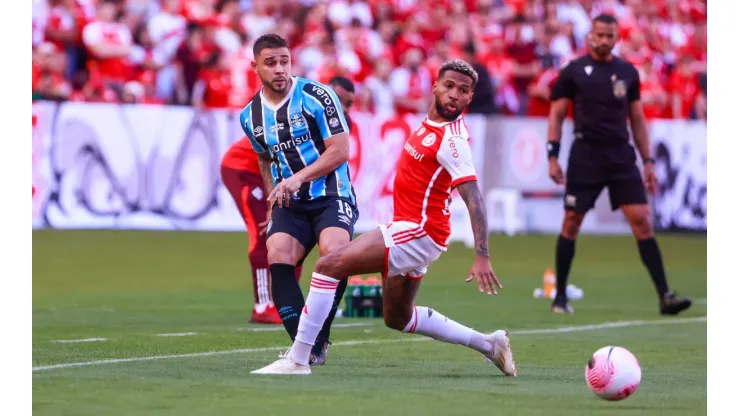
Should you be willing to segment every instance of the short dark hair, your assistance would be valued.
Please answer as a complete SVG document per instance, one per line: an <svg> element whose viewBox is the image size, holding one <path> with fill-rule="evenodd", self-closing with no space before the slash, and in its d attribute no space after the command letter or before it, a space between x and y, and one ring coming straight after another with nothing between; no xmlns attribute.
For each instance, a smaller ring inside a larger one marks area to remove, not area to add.
<svg viewBox="0 0 740 416"><path fill-rule="evenodd" d="M337 85L341 87L345 90L351 93L355 93L355 87L353 82L349 79L345 77L341 76L335 76L327 83L330 85Z"/></svg>
<svg viewBox="0 0 740 416"><path fill-rule="evenodd" d="M608 14L600 14L593 19L593 23L599 22L607 24L616 24L618 23L616 18L612 15Z"/></svg>
<svg viewBox="0 0 740 416"><path fill-rule="evenodd" d="M276 34L266 34L259 37L255 42L253 48L253 54L255 59L258 57L262 50L267 49L274 49L283 47L288 48L288 42L280 36Z"/></svg>
<svg viewBox="0 0 740 416"><path fill-rule="evenodd" d="M460 59L456 59L445 62L440 68L438 74L438 80L443 76L445 72L450 71L454 71L467 76L471 78L473 87L475 87L478 81L479 77L478 73L473 68L470 64Z"/></svg>

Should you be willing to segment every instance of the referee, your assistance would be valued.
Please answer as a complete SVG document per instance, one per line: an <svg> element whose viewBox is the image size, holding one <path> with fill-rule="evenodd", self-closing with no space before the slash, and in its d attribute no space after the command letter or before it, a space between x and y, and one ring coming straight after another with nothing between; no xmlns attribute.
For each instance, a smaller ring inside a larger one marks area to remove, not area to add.
<svg viewBox="0 0 740 416"><path fill-rule="evenodd" d="M594 19L589 37L589 53L572 61L562 69L551 93L552 104L548 124L548 141L547 145L550 176L556 184L565 184L565 215L556 250L557 295L550 310L557 313L573 313L566 294L567 281L575 251L575 242L585 215L593 206L603 187L608 188L612 210L621 209L629 223L637 242L641 258L653 281L659 298L659 310L662 315L675 315L691 306L690 298L680 298L669 290L660 251L653 233L646 190L654 194L657 185L650 145L640 97L640 78L634 66L610 53L618 39L618 26L615 17L601 14ZM570 102L574 105L574 139L565 176L558 162L562 125ZM643 159L644 171L644 183L636 164L635 150L629 142L628 118L635 143Z"/></svg>

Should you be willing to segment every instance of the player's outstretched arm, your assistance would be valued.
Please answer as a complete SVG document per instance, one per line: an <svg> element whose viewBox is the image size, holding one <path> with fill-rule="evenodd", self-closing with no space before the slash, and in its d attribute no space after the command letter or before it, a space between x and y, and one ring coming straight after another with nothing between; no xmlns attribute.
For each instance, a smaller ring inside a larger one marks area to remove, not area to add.
<svg viewBox="0 0 740 416"><path fill-rule="evenodd" d="M477 181L470 181L458 185L456 189L465 203L468 209L474 236L476 255L487 257L489 256L488 245L488 229L487 218L482 195Z"/></svg>
<svg viewBox="0 0 740 416"><path fill-rule="evenodd" d="M476 278L478 282L479 291L489 294L498 294L497 287L502 288L502 286L495 275L490 264L488 245L488 230L487 217L482 195L476 180L472 180L459 184L456 188L468 208L472 228L474 236L476 254L474 264L470 271L470 275L466 281L469 282Z"/></svg>

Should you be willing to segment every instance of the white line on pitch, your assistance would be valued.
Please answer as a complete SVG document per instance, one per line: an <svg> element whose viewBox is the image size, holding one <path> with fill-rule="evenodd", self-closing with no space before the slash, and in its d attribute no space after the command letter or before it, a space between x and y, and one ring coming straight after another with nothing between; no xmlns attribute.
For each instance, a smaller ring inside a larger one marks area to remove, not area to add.
<svg viewBox="0 0 740 416"><path fill-rule="evenodd" d="M284 331L284 328L281 326L275 326L271 327L242 327L236 329L239 331L261 332ZM332 325L332 329L336 328L359 327L363 327L372 326L372 323L366 323L360 322L358 323L346 323L336 324Z"/></svg>
<svg viewBox="0 0 740 416"><path fill-rule="evenodd" d="M43 366L32 367L33 372L85 366L113 364L171 359L203 357L247 353L263 352L285 350L286 346L258 348L228 350L183 354L165 355L102 360L82 362L65 363ZM621 321L590 325L513 331L509 333L518 335L563 333L635 326L676 324L706 322L707 316L700 317L641 321ZM377 340L357 340L333 343L332 346L347 346L406 342L427 341L431 338L409 336L404 338Z"/></svg>
<svg viewBox="0 0 740 416"><path fill-rule="evenodd" d="M183 333L169 333L155 334L155 336L164 337L179 337L196 335L198 333L194 332L185 332Z"/></svg>
<svg viewBox="0 0 740 416"><path fill-rule="evenodd" d="M81 343L94 342L105 341L108 339L106 338L85 338L87 339L66 340L56 340L52 342L59 343Z"/></svg>

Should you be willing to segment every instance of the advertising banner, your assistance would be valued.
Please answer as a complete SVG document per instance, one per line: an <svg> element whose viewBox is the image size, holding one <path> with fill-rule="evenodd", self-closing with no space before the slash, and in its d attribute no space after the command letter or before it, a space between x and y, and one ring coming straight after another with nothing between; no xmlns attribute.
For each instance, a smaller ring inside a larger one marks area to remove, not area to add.
<svg viewBox="0 0 740 416"><path fill-rule="evenodd" d="M707 128L705 123L674 120L654 121L650 128L659 187L654 203L655 227L660 230L691 231L707 231Z"/></svg>
<svg viewBox="0 0 740 416"><path fill-rule="evenodd" d="M563 204L564 186L555 184L550 178L545 146L547 139L547 120L543 118L530 118L503 117L489 120L487 136L486 159L499 162L485 164L485 194L503 194L502 189L511 194L510 199L516 199L516 203L509 203L517 212L516 219L497 209L497 205L489 206L489 229L496 232L514 228L520 232L549 233L560 233L564 212ZM581 227L582 232L592 234L623 234L631 232L629 226L621 213L611 211L607 192L603 191L599 197L593 210L588 213ZM566 120L563 124L559 162L562 168L566 172L570 150L573 142L573 125L571 120ZM512 227L511 221L518 223ZM502 222L501 218L509 218Z"/></svg>
<svg viewBox="0 0 740 416"><path fill-rule="evenodd" d="M58 104L41 102L33 105L32 224L34 228L83 228L242 231L245 227L231 198L220 179L220 159L230 145L242 137L236 111L198 111L192 108L156 106L123 106L107 104L71 103ZM559 233L563 214L563 188L550 181L545 153L547 122L544 118L483 117L469 114L466 124L471 136L472 154L489 213L489 232ZM650 127L660 191L653 201L656 227L662 230L706 230L706 125L700 122L656 121ZM392 219L395 165L407 138L420 124L422 116L399 117L353 113L350 165L360 213L356 229L365 232ZM629 227L620 212L611 212L607 192L602 192L593 211L588 214L582 227L584 233L630 233ZM452 241L473 241L467 208L454 191L451 207ZM565 121L560 162L565 170L572 141L572 123Z"/></svg>

